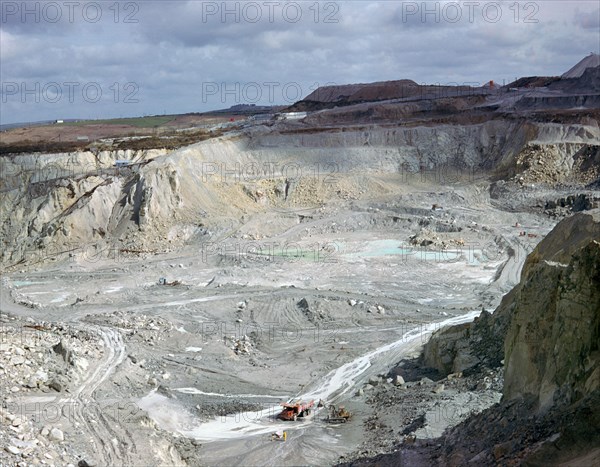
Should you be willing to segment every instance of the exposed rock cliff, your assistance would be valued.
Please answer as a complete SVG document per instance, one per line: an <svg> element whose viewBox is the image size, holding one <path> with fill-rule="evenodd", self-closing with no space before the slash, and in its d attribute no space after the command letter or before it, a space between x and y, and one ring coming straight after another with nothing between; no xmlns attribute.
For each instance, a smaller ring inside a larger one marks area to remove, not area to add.
<svg viewBox="0 0 600 467"><path fill-rule="evenodd" d="M241 216L276 208L294 209L319 206L329 200L344 200L392 193L401 184L412 182L442 184L471 183L507 171L518 177L514 160L532 142L536 142L526 154L536 161L544 150L554 153L559 173L568 178L573 167L583 167L587 182L595 179L595 173L586 164L596 159L600 131L596 125L531 124L506 121L491 121L483 124L423 126L409 128L368 126L326 130L288 125L274 130L260 127L199 143L176 151L108 152L79 152L47 155L27 154L0 158L0 211L2 215L0 231L4 242L0 260L3 265L15 266L64 253L85 245L96 245L100 248L163 251L168 244L179 245L194 236L238 227ZM122 169L114 166L115 159L128 159L132 164Z"/></svg>
<svg viewBox="0 0 600 467"><path fill-rule="evenodd" d="M600 209L579 213L560 222L527 258L522 271L520 283L505 296L493 315L484 312L476 322L442 330L435 334L424 350L425 363L446 373L460 371L475 372L483 366L501 366L500 358L504 358L504 385L502 402L454 427L438 441L439 450L422 445L378 459L378 465L397 465L399 459L411 459L411 465L597 465L600 460L600 310Z"/></svg>
<svg viewBox="0 0 600 467"><path fill-rule="evenodd" d="M521 397L532 399L536 408L543 411L554 405L569 404L600 388L600 209L574 215L562 221L529 255L523 267L520 283L506 295L493 315L484 312L475 322L438 331L424 349L424 363L445 373L474 370L481 366L499 367L503 358L505 366L504 399L509 400Z"/></svg>
<svg viewBox="0 0 600 467"><path fill-rule="evenodd" d="M432 339L425 345L423 355L425 365L436 369L443 374L457 373L461 372L468 373L479 370L483 367L494 368L501 366L501 361L503 357L502 346L502 337L506 330L506 319L500 320L497 315L492 315L485 310L471 323L467 323L443 329L436 333Z"/></svg>
<svg viewBox="0 0 600 467"><path fill-rule="evenodd" d="M505 341L505 373L504 398L509 400L519 397L533 397L540 411L544 411L554 405L569 404L600 388L600 211L596 210L589 213L580 213L561 222L538 246L528 258L523 270L522 279L510 303L503 303L499 311L509 310L510 322Z"/></svg>

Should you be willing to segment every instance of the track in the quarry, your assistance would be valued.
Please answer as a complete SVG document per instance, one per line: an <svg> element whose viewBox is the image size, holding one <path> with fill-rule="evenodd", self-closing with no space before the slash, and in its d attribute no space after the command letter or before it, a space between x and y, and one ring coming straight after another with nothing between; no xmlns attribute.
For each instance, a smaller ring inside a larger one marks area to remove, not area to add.
<svg viewBox="0 0 600 467"><path fill-rule="evenodd" d="M343 365L327 374L311 389L295 397L304 400L321 400L327 404L338 403L348 398L355 389L369 377L387 370L399 361L402 357L415 350L422 344L423 339L430 335L439 326L454 325L472 321L481 311L476 310L463 315L451 318L438 323L431 323L424 327L418 327L406 333L399 339L393 342L382 346ZM293 430L306 427L307 423L318 420L318 415L321 409L316 409L310 416L306 417L304 423L291 424L287 422L273 422L273 415L268 411L261 411L250 413L246 412L227 416L227 420L216 419L210 422L202 424L191 430L181 431L183 435L205 441L211 441L267 434L279 429Z"/></svg>
<svg viewBox="0 0 600 467"><path fill-rule="evenodd" d="M89 370L79 385L73 389L69 397L56 397L52 402L43 397L45 403L51 404L53 409L58 408L63 415L73 424L78 424L86 430L94 446L94 450L102 459L103 465L134 465L130 455L136 451L135 442L129 430L112 417L104 412L94 396L95 391L103 384L123 361L126 356L126 349L119 331L86 323L85 330L97 334L104 341L104 356L102 360ZM0 286L0 310L24 317L37 314L42 315L38 311L16 303L12 300L6 287ZM35 396L24 401L25 404L35 401ZM77 329L79 322L72 322L73 329Z"/></svg>

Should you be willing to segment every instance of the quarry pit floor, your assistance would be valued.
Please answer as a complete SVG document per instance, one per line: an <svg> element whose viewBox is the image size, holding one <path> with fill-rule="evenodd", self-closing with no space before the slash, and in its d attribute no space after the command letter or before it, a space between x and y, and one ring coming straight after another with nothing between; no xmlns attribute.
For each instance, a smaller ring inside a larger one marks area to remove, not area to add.
<svg viewBox="0 0 600 467"><path fill-rule="evenodd" d="M499 210L468 187L452 187L462 200L436 193L436 198L446 199L442 210L431 210L431 191L414 192L409 200L369 200L316 210L292 228L277 229L278 221L290 213L272 212L260 221L264 227L260 239L224 234L219 240L191 242L178 251L160 255L78 255L34 269L3 275L2 310L21 320L65 323L75 329L84 330L104 341L102 356L81 369L68 396L32 391L10 395L14 403L65 404L70 401L99 407L108 421L103 428L85 409L79 418L69 416L65 410L59 424L84 457L118 465L143 465L161 459L164 465L180 463L182 451L204 465L269 465L332 464L362 443L369 414L366 393L374 379L385 383L385 374L402 359L415 358L432 332L446 325L472 320L484 308L492 311L506 292L517 283L525 257L555 223L542 215ZM355 414L349 424L333 425L325 423L326 410L316 410L308 417L292 423L275 419L281 402L294 398L345 406ZM287 442L271 442L272 432L287 431ZM414 234L419 236L416 244L410 242Z"/></svg>

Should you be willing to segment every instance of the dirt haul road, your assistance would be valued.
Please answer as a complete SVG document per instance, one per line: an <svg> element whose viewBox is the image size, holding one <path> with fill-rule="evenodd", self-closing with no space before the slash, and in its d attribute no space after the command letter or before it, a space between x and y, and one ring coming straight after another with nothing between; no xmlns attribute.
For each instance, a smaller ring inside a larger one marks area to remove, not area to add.
<svg viewBox="0 0 600 467"><path fill-rule="evenodd" d="M325 424L326 408L316 408L311 414L298 422L285 422L275 419L277 411L265 410L235 414L209 422L187 430L181 428L178 431L185 436L211 443L207 451L208 458L223 464L237 464L242 462L246 464L277 465L310 464L322 462L328 456L339 457L338 437L333 429ZM325 401L329 404L338 404L346 400L371 376L387 371L389 367L402 358L414 354L433 330L443 326L470 322L480 311L474 311L461 316L418 328L403 335L401 339L378 348L343 365L324 376L315 388L296 397L303 400ZM152 418L154 410L159 410L164 399L153 393L140 401L140 405ZM272 432L287 430L287 440L284 445L277 442L265 442ZM233 451L241 454L231 455Z"/></svg>
<svg viewBox="0 0 600 467"><path fill-rule="evenodd" d="M483 307L492 308L517 280L522 262L537 240L519 238L515 223L527 224L542 236L552 224L540 216L504 212L475 197L468 210L449 195L443 213L429 211L431 196L426 192L413 194L398 211L422 205L418 214L400 214L407 219L388 223L389 216L379 199L354 209L335 208L305 223L305 229L314 229L310 237L299 236L297 225L282 230L268 240L281 243L293 240L301 254L287 257L281 249L257 256L256 242L231 236L214 255L206 257L197 244L169 254L136 258L83 260L77 257L34 271L15 272L7 276L2 292L2 311L47 322L66 322L74 328L81 327L103 342L103 357L93 361L69 390L51 401L80 407L62 422L65 432L85 458L109 465L204 463L214 465L283 465L332 463L361 443L367 413L361 388L368 392L371 379L383 375L402 358L415 356L430 333L444 325L473 319ZM276 420L280 402L298 397L345 405L356 415L343 427L323 423L324 411L317 410L305 420L286 422ZM420 234L464 241L471 246L418 248L408 243L417 223L443 222L459 232ZM135 413L107 415L102 409L114 401L138 409ZM314 245L336 245L325 261L315 260ZM44 401L49 397L32 391L19 397L21 401ZM271 432L289 430L286 443L270 441ZM181 281L177 286L158 285L158 277ZM33 308L15 304L14 300L32 304ZM462 194L468 198L474 191L468 187Z"/></svg>

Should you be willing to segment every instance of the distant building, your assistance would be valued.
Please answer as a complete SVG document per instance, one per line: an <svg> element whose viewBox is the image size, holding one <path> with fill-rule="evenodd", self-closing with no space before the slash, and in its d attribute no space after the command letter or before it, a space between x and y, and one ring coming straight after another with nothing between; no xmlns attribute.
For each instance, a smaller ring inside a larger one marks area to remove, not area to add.
<svg viewBox="0 0 600 467"><path fill-rule="evenodd" d="M274 116L274 114L258 114L249 117L248 120L257 121L266 121L271 120Z"/></svg>
<svg viewBox="0 0 600 467"><path fill-rule="evenodd" d="M60 119L59 120L55 120L54 124L55 123L56 124L60 124L64 123L64 120Z"/></svg>
<svg viewBox="0 0 600 467"><path fill-rule="evenodd" d="M280 120L295 120L304 118L307 116L307 112L284 112L286 113L281 113L276 116Z"/></svg>

